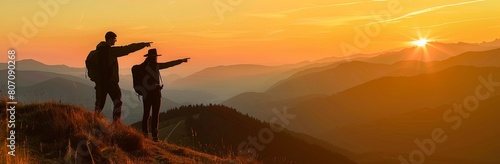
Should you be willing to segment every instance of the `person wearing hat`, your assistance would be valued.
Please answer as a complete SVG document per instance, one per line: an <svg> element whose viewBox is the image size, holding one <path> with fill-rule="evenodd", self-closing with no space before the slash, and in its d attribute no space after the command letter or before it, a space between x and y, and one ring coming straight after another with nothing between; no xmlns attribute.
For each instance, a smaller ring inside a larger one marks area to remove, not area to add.
<svg viewBox="0 0 500 164"><path fill-rule="evenodd" d="M98 53L99 59L99 74L97 80L93 82L95 82L96 97L95 108L95 113L98 114L103 110L105 103L107 94L109 94L113 102L113 121L114 123L119 121L121 116L122 101L121 100L121 91L119 85L118 62L117 58L120 57L125 56L131 53L150 46L151 42L134 43L124 46L114 46L117 40L117 36L114 32L110 31L105 34L105 41L100 42L96 47Z"/></svg>
<svg viewBox="0 0 500 164"><path fill-rule="evenodd" d="M147 73L145 78L146 84L142 85L148 85L148 87L143 87L147 89L143 96L143 101L144 113L142 123L142 132L147 138L149 134L148 124L150 115L152 112L151 129L152 137L154 141L158 142L158 135L159 115L161 103L161 90L163 86L160 81L161 81L161 76L159 70L164 69L178 65L184 62L188 62L188 58L180 59L167 62L163 63L157 63L157 57L162 55L158 54L156 49L150 49L147 54L143 56L146 58L142 64L141 64L145 69Z"/></svg>

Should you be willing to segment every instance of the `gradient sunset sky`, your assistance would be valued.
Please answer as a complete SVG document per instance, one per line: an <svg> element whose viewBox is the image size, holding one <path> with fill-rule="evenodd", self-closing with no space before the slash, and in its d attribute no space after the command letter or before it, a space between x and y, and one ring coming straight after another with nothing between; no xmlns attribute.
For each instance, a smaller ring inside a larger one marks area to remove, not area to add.
<svg viewBox="0 0 500 164"><path fill-rule="evenodd" d="M165 54L158 60L163 61L186 57L192 58L188 66L175 69L186 74L211 66L237 64L256 64L273 65L293 63L333 56L342 57L349 54L342 52L341 45L352 45L362 52L369 53L410 46L410 42L423 37L431 40L443 42L476 42L491 41L500 37L500 1L496 0L335 0L277 0L273 1L263 0L170 0L130 1L64 0L66 4L59 5L54 15L48 15L46 23L42 13L47 13L37 1L3 0L0 6L2 21L0 44L6 55L8 49L15 47L18 53L18 59L34 59L47 64L63 64L74 67L84 67L84 61L89 51L95 48L96 44L103 39L105 33L111 30L118 34L117 46L142 41L154 41L152 48L157 48L160 53ZM120 59L120 68L129 68L134 64L142 62L146 50L142 50ZM354 42L359 32L367 29L371 30L370 42L361 47ZM39 30L32 36L23 36L23 19L33 23L35 18L35 26ZM26 41L17 45L10 41L13 35L24 37ZM221 17L214 4L221 10L228 9ZM56 0L40 0L40 2L59 2ZM6 62L8 57L3 57L0 61ZM382 12L386 14L377 19Z"/></svg>

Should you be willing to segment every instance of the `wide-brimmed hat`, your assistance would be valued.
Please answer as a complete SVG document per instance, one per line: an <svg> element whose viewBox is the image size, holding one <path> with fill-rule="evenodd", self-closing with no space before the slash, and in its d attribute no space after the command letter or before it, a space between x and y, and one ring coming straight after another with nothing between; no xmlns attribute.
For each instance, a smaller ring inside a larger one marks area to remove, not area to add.
<svg viewBox="0 0 500 164"><path fill-rule="evenodd" d="M154 49L149 49L147 54L144 55L144 57L150 57L159 56L163 56L161 54L157 54L157 50L153 48Z"/></svg>

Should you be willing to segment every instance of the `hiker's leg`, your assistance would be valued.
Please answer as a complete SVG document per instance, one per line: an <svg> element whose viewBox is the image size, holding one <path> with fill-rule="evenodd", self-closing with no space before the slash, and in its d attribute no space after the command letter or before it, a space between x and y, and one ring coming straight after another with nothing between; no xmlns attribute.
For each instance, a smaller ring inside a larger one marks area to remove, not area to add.
<svg viewBox="0 0 500 164"><path fill-rule="evenodd" d="M159 89L158 91L154 91L156 92L154 95L152 103L152 123L151 121L152 135L154 140L156 139L157 141L158 137L158 133L159 119L159 115L161 103L161 95Z"/></svg>
<svg viewBox="0 0 500 164"><path fill-rule="evenodd" d="M143 134L147 137L149 133L148 124L150 115L151 105L152 107L151 98L144 98L143 96L143 106L144 110L142 122L142 130Z"/></svg>
<svg viewBox="0 0 500 164"><path fill-rule="evenodd" d="M106 100L107 91L107 87L106 87L101 83L96 83L96 86L94 87L96 95L95 109L95 113L99 113L103 110Z"/></svg>
<svg viewBox="0 0 500 164"><path fill-rule="evenodd" d="M121 91L119 86L118 83L113 83L109 85L109 92L110 96L113 101L114 106L113 111L113 121L117 121L120 120L121 114L122 105L121 96Z"/></svg>

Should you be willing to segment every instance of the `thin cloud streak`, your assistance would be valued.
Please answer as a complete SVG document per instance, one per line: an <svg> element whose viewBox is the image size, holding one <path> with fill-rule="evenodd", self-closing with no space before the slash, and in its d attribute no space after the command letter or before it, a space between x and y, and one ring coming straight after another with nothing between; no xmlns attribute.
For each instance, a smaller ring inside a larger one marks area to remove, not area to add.
<svg viewBox="0 0 500 164"><path fill-rule="evenodd" d="M85 16L85 12L84 14L83 12L77 24L76 25L75 29L79 30L83 28L83 24L82 24L84 16Z"/></svg>
<svg viewBox="0 0 500 164"><path fill-rule="evenodd" d="M500 18L500 17L490 17L486 18L480 18L464 20L451 22L447 22L435 25L420 27L415 27L411 29L417 29L430 28L442 26L452 24L454 24L468 22L483 20L493 19L497 19Z"/></svg>
<svg viewBox="0 0 500 164"><path fill-rule="evenodd" d="M293 9L280 11L276 12L268 13L261 13L247 14L245 15L252 16L262 17L269 18L283 18L287 16L287 14L288 14L300 11L314 9L320 8L335 7L342 6L353 5L358 4L364 2L362 1L359 1L355 2L343 3L333 4L323 5L307 7Z"/></svg>
<svg viewBox="0 0 500 164"><path fill-rule="evenodd" d="M484 0L473 0L475 1L470 1L457 3L444 5L438 6L433 7L417 11L415 11L399 17L386 20L375 22L367 24L365 25L370 25L379 23L383 23L395 21L409 17L417 15L426 13L444 8L451 7L468 4L480 2L486 1Z"/></svg>
<svg viewBox="0 0 500 164"><path fill-rule="evenodd" d="M297 12L302 10L306 10L320 8L332 7L343 6L358 4L364 2L362 1L359 1L355 2L343 3L335 4L323 5L308 7L301 8L288 10L282 11L278 13L290 13Z"/></svg>

